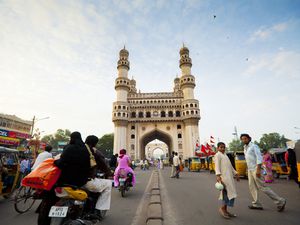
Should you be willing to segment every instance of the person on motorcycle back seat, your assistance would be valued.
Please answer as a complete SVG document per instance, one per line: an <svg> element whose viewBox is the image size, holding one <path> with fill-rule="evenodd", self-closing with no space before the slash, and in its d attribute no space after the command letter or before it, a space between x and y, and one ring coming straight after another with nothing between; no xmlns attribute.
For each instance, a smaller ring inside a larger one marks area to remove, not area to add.
<svg viewBox="0 0 300 225"><path fill-rule="evenodd" d="M118 165L115 171L114 176L114 186L117 187L119 186L119 182L118 177L119 179L119 173L121 169L125 170L127 174L130 173L131 173L132 177L131 184L134 186L136 182L136 180L134 172L130 166L131 161L129 156L127 155L126 154L126 150L124 149L123 148L120 152L118 160Z"/></svg>
<svg viewBox="0 0 300 225"><path fill-rule="evenodd" d="M96 163L96 165L95 166L91 168L88 182L86 183L84 187L88 189L90 191L96 193L102 193L99 196L95 206L96 210L108 210L110 209L111 197L112 180L102 179L96 177L98 172L103 172L105 175L105 177L109 177L112 175L110 169L107 165L105 161L105 159L102 153L98 150L95 147L99 140L96 136L92 135L91 135L87 137L85 142L86 146L93 155L95 159Z"/></svg>
<svg viewBox="0 0 300 225"><path fill-rule="evenodd" d="M88 180L91 168L90 163L90 156L88 151L83 141L79 132L73 132L70 136L70 141L68 145L66 145L59 159L54 161L54 163L57 167L61 169L61 174L57 182L58 186L63 185L71 185L75 186L80 187L86 184ZM48 215L51 208L58 200L53 189L50 191L45 193L45 195L37 211L39 214L38 221L38 225L48 225L51 223L51 219Z"/></svg>

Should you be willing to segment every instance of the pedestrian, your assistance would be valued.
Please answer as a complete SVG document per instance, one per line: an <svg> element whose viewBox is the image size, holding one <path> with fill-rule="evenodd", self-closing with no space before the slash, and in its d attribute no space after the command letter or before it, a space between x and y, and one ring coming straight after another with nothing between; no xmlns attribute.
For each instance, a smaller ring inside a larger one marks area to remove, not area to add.
<svg viewBox="0 0 300 225"><path fill-rule="evenodd" d="M173 178L177 178L177 179L179 178L180 168L180 161L178 155L178 154L176 151L173 158L173 165L175 169L175 176L174 174Z"/></svg>
<svg viewBox="0 0 300 225"><path fill-rule="evenodd" d="M118 154L117 153L113 155L112 155L110 159L110 164L109 162L110 168L114 171L116 169L117 165Z"/></svg>
<svg viewBox="0 0 300 225"><path fill-rule="evenodd" d="M159 169L161 169L160 163L161 165L160 159L158 159L157 162L157 169L161 170Z"/></svg>
<svg viewBox="0 0 300 225"><path fill-rule="evenodd" d="M287 167L290 167L290 170L289 179L293 179L298 185L298 177L297 164L296 155L294 149L289 148L287 151L288 152L287 163Z"/></svg>
<svg viewBox="0 0 300 225"><path fill-rule="evenodd" d="M21 159L20 165L21 179L23 179L31 170L31 163L28 157L24 156L22 156Z"/></svg>
<svg viewBox="0 0 300 225"><path fill-rule="evenodd" d="M173 178L174 177L175 169L173 162L173 160L175 153L173 150L172 153L169 159L169 164L171 167L171 172L170 177Z"/></svg>
<svg viewBox="0 0 300 225"><path fill-rule="evenodd" d="M215 171L217 182L222 183L224 188L223 189L220 194L219 198L222 202L222 206L218 209L220 213L224 218L229 219L232 217L236 217L236 215L232 213L229 212L227 208L229 207L233 207L234 206L234 202L237 196L236 186L234 180L235 177L239 182L239 177L237 172L233 167L228 156L225 153L226 146L224 142L219 142L217 145L217 149L218 151L215 156Z"/></svg>
<svg viewBox="0 0 300 225"><path fill-rule="evenodd" d="M265 171L264 178L264 182L267 183L271 183L275 180L273 178L272 165L272 159L270 153L269 154L268 150L264 149L263 152L263 167Z"/></svg>
<svg viewBox="0 0 300 225"><path fill-rule="evenodd" d="M253 200L252 204L248 206L251 209L258 209L262 210L263 209L262 205L259 200L259 196L258 192L259 190L265 193L268 197L272 199L277 206L277 210L280 212L284 210L286 204L286 200L274 192L270 187L266 186L261 178L261 174L262 156L259 147L251 141L251 137L247 134L241 134L240 138L244 145L244 152L246 160L248 171L248 180L250 192L252 196Z"/></svg>
<svg viewBox="0 0 300 225"><path fill-rule="evenodd" d="M52 149L52 146L48 145L44 148L46 149L41 153L39 154L34 163L32 167L32 171L33 170L38 167L38 165L44 161L44 160L49 158L53 158L52 154L50 153Z"/></svg>

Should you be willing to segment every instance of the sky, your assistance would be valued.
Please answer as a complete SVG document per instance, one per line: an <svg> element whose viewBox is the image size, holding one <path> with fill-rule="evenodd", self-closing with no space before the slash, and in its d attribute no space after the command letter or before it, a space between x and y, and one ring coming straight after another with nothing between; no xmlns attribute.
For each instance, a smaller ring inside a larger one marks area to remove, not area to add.
<svg viewBox="0 0 300 225"><path fill-rule="evenodd" d="M36 126L45 134L51 134L60 128L80 131L85 136L92 134L100 136L113 131L112 114L112 104L115 99L114 81L117 76L117 63L119 50L125 45L129 53L130 66L129 77L134 77L141 92L161 92L172 91L174 78L180 74L179 62L179 51L183 43L189 48L193 64L192 73L196 78L195 96L200 102L201 119L199 123L200 135L200 142L207 141L211 135L217 140L229 142L233 139L234 125L240 133L248 133L257 141L263 133L277 132L291 139L299 139L300 131L300 118L300 2L287 0L222 1L172 0L131 1L121 0L104 1L78 0L24 1L0 0L0 113L13 114L30 121L34 115L38 118L50 117L49 119L37 121Z"/></svg>

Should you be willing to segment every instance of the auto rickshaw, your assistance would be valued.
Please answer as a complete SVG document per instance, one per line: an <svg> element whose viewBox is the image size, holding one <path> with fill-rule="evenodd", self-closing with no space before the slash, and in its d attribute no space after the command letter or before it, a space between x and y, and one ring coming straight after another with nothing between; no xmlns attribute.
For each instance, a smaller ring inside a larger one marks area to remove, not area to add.
<svg viewBox="0 0 300 225"><path fill-rule="evenodd" d="M296 155L297 163L298 178L298 182L300 182L300 141L297 141L295 144L294 150Z"/></svg>
<svg viewBox="0 0 300 225"><path fill-rule="evenodd" d="M269 150L272 160L272 166L273 176L276 178L278 178L282 175L284 175L288 176L290 172L289 170L290 170L287 166L285 160L285 154L287 150L285 149L277 148L273 148Z"/></svg>
<svg viewBox="0 0 300 225"><path fill-rule="evenodd" d="M187 161L188 167L188 171L194 171L199 172L201 168L201 164L200 159L199 157L189 157Z"/></svg>
<svg viewBox="0 0 300 225"><path fill-rule="evenodd" d="M240 177L246 177L248 176L247 171L247 166L244 153L243 151L237 151L236 153L235 151L234 158L234 167Z"/></svg>
<svg viewBox="0 0 300 225"><path fill-rule="evenodd" d="M3 196L4 198L8 198L9 196L14 190L15 189L19 179L20 171L19 160L18 155L19 151L17 150L12 149L3 147L0 147L0 196Z"/></svg>
<svg viewBox="0 0 300 225"><path fill-rule="evenodd" d="M215 164L214 155L210 155L209 157L208 155L208 159L209 171L210 173L214 173L215 171Z"/></svg>

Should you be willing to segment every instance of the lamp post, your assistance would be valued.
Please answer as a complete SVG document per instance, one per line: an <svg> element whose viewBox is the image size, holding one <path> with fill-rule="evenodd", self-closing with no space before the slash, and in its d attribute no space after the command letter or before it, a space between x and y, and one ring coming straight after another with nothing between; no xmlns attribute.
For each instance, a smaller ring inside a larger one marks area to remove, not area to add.
<svg viewBox="0 0 300 225"><path fill-rule="evenodd" d="M32 121L31 136L33 135L34 126L36 122L43 120L51 118L49 116L47 117L42 118L38 119L34 116Z"/></svg>

